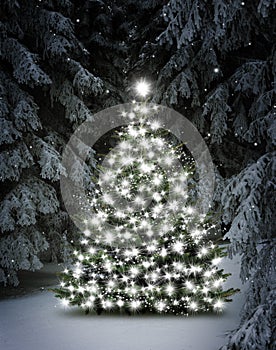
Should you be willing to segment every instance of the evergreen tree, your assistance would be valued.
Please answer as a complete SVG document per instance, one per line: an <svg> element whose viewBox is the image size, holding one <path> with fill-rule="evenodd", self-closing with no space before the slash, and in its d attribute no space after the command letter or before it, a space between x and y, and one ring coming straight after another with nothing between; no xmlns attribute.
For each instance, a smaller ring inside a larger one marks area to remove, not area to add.
<svg viewBox="0 0 276 350"><path fill-rule="evenodd" d="M250 281L246 302L243 309L240 327L230 335L228 343L223 349L272 349L275 329L273 318L275 314L275 147L276 140L275 125L275 41L273 37L275 30L273 11L275 7L275 1L201 1L182 1L172 0L163 7L162 16L155 19L163 30L152 33L147 42L141 43L139 69L144 70L155 61L156 94L155 101L170 105L181 112L194 123L205 137L217 166L217 188L214 208L221 212L221 222L227 232L223 238L230 240L229 254L240 254L242 258L240 277L244 281Z"/></svg>
<svg viewBox="0 0 276 350"><path fill-rule="evenodd" d="M1 96L0 174L1 186L0 221L1 238L0 243L0 283L18 285L18 280L16 272L20 270L33 270L41 268L40 253L48 249L53 258L66 257L72 235L72 231L66 214L59 202L58 181L61 175L65 175L65 171L61 164L60 154L67 139L75 126L82 121L92 116L90 111L83 102L83 96L96 94L102 91L102 82L81 65L88 53L74 35L74 27L73 4L69 1L58 1L21 0L17 1L2 1L1 20L0 72L1 78L0 90Z"/></svg>
<svg viewBox="0 0 276 350"><path fill-rule="evenodd" d="M215 310L221 311L229 296L236 292L232 289L223 290L222 285L228 275L218 266L223 255L222 250L210 240L210 233L215 229L208 219L195 205L196 197L186 186L189 177L195 176L193 169L197 167L194 161L186 155L179 144L166 140L160 121L160 105L134 104L130 110L120 111L129 125L118 132L118 144L105 156L104 161L98 168L97 186L91 195L88 205L82 205L82 213L76 213L83 218L84 228L81 249L75 251L77 262L61 275L61 287L55 290L64 305L77 305L88 311L93 310L99 313L103 310L138 312L152 311L166 313L187 314L191 312ZM139 83L143 88L147 88L146 83Z"/></svg>

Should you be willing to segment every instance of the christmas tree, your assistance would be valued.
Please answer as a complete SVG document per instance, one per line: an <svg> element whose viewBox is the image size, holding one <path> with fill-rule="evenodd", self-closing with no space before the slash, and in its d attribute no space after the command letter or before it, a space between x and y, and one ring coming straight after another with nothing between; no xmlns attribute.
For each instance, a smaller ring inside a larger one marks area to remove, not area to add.
<svg viewBox="0 0 276 350"><path fill-rule="evenodd" d="M215 228L208 215L201 213L195 205L197 195L190 185L196 182L196 164L192 156L182 150L186 147L164 129L158 120L159 106L145 103L134 103L131 111L120 112L127 123L116 133L117 143L98 166L96 188L90 196L88 207L83 206L83 223L84 227L81 248L74 252L77 261L73 267L62 272L60 288L55 290L64 305L77 305L88 311L93 310L97 312L119 310L129 312L154 312L184 314L197 311L222 310L225 302L235 292L232 288L226 291L221 287L227 276L219 266L224 254L222 248L214 244L210 237ZM147 97L148 85L142 81L136 87L142 97Z"/></svg>

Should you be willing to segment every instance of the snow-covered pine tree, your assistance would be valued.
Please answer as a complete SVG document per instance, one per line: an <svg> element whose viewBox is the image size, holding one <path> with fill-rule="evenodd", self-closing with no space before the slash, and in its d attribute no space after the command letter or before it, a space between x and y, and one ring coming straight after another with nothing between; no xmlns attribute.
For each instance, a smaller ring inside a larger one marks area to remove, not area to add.
<svg viewBox="0 0 276 350"><path fill-rule="evenodd" d="M228 228L225 238L230 240L229 254L241 254L242 262L240 275L242 280L250 281L246 302L243 309L240 327L233 332L223 350L238 349L272 349L275 338L275 200L275 145L276 141L275 70L275 24L273 12L276 5L274 0L235 1L184 1L172 0L163 7L162 18L159 16L159 26L164 28L161 33L156 32L156 37L143 45L140 55L139 69L146 69L147 65L152 64L153 56L156 57L155 71L158 78L155 101L170 105L192 120L205 137L217 165L218 177L220 181L216 196L216 206L222 213L220 222Z"/></svg>
<svg viewBox="0 0 276 350"><path fill-rule="evenodd" d="M84 68L80 61L87 56L87 52L74 33L74 22L78 20L73 17L73 4L69 1L9 0L1 2L0 92L1 96L0 120L1 128L0 142L1 146L0 159L1 198L0 209L0 283L18 285L17 270L38 270L42 265L39 253L49 249L53 258L62 258L67 254L70 237L67 233L68 223L67 215L59 202L58 180L65 172L61 164L60 153L75 125L92 116L82 100L86 94L94 95L102 91L102 81ZM93 164L93 157L91 153L91 161Z"/></svg>
<svg viewBox="0 0 276 350"><path fill-rule="evenodd" d="M83 43L86 48L91 54L93 67L105 82L105 89L101 95L97 99L100 108L112 106L124 102L126 98L125 94L126 74L129 68L129 61L130 57L127 42L130 29L129 26L129 21L127 17L127 4L123 1L114 1L110 0L104 1L81 1L76 4L75 12L80 21L77 24L77 32L79 40ZM89 107L91 102L87 100L87 104Z"/></svg>
<svg viewBox="0 0 276 350"><path fill-rule="evenodd" d="M98 74L105 80L107 88L102 95L98 98L101 108L111 106L129 101L126 92L130 92L129 87L136 82L137 76L155 76L155 66L151 62L147 62L147 66L140 70L141 65L139 64L141 47L141 43L148 42L150 36L155 39L156 35L156 30L160 29L160 21L158 17L161 12L164 1L156 0L150 0L138 2L134 0L118 0L94 1L80 1L76 7L76 15L81 20L77 25L77 29L78 37L91 54L93 61L93 67L96 67Z"/></svg>

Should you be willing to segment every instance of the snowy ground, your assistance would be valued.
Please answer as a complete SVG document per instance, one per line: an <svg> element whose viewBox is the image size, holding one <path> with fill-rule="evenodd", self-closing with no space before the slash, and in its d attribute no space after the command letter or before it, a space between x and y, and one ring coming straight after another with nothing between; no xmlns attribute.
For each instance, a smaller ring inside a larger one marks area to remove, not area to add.
<svg viewBox="0 0 276 350"><path fill-rule="evenodd" d="M170 350L215 350L225 343L224 333L238 325L240 308L244 300L244 288L238 278L239 268L239 258L231 260L225 259L224 264L225 272L231 272L232 276L228 279L226 287L240 288L241 292L235 295L232 303L227 304L227 308L222 315L201 315L185 317L178 316L144 315L139 316L115 315L87 315L75 309L66 310L61 307L59 302L50 291L44 290L25 296L0 301L0 350L7 350Z"/></svg>

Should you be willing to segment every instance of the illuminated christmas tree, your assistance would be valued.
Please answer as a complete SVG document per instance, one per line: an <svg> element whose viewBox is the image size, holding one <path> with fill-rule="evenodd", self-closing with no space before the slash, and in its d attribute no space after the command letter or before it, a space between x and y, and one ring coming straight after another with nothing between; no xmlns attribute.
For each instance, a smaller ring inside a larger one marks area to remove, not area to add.
<svg viewBox="0 0 276 350"><path fill-rule="evenodd" d="M209 235L214 233L215 225L210 221L210 217L199 212L195 206L196 191L191 186L196 184L196 164L192 156L183 150L186 148L164 129L152 115L158 115L158 105L140 103L134 104L131 112L121 110L127 126L121 127L117 134L117 143L98 167L97 185L90 197L89 207L90 217L85 214L83 236L81 249L75 251L76 264L62 273L60 288L55 290L64 305L77 305L89 312L94 310L98 313L103 311L150 312L185 314L212 310L221 311L229 296L236 292L232 289L223 290L223 283L229 274L225 274L219 266L224 254L223 249L212 242ZM148 93L148 85L142 81L137 86L138 93L144 98Z"/></svg>

